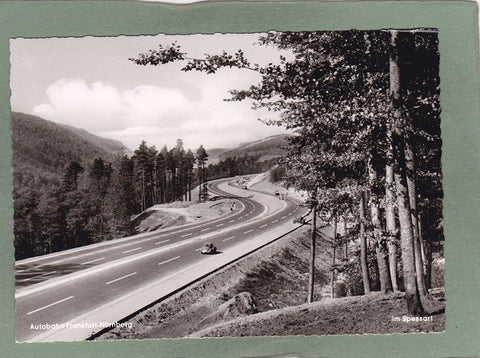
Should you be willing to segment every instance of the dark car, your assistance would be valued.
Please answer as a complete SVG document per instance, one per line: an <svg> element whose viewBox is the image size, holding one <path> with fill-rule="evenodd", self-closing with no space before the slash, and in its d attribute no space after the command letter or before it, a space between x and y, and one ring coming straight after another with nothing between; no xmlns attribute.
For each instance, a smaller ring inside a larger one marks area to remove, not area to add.
<svg viewBox="0 0 480 358"><path fill-rule="evenodd" d="M217 248L212 244L214 243L205 243L202 248L201 253L202 254L213 254L217 253Z"/></svg>

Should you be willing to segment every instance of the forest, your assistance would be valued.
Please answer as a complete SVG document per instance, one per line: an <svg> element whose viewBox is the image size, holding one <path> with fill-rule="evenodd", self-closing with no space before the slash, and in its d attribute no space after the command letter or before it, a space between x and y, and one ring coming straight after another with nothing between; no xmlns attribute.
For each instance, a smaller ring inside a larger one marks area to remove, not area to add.
<svg viewBox="0 0 480 358"><path fill-rule="evenodd" d="M261 81L247 89L232 89L230 101L253 100L253 109L266 108L279 114L277 120L263 120L266 125L279 125L296 132L282 166L283 178L288 185L308 192L311 211L311 250L309 302L314 300L313 293L316 229L317 219L327 223L333 227L332 244L334 251L345 242L355 242L358 248L353 261L349 258L332 262L332 285L341 270L356 278L357 293L366 294L373 290L392 292L404 291L409 314L424 315L421 297L426 298L431 284L432 254L443 256L442 179L441 159L440 92L438 34L435 29L413 29L409 30L298 32L272 32L259 35L258 43L263 46L273 46L290 54L280 57L278 62L260 66L250 61L241 49L235 53L209 54L202 58L192 58L176 43L148 51L130 59L139 65L164 65L174 61L184 61L183 71L199 71L212 75L221 68L237 68L260 73ZM345 226L344 234L339 236L337 228L340 223Z"/></svg>
<svg viewBox="0 0 480 358"><path fill-rule="evenodd" d="M91 145L86 144L57 127L51 128L55 124L16 113L14 120L14 214L15 258L20 259L55 252L134 234L135 230L131 223L135 216L154 205L179 201L203 201L208 199L208 193L201 189L198 197L192 197L192 188L209 180L244 174L257 173L268 169L272 161L258 162L259 156L228 157L216 164L208 164L208 152L201 146L194 152L185 148L182 140L178 139L175 147L169 149L164 145L160 151L143 141L131 156L124 154L113 155ZM54 136L56 145L30 137L29 132L48 138Z"/></svg>

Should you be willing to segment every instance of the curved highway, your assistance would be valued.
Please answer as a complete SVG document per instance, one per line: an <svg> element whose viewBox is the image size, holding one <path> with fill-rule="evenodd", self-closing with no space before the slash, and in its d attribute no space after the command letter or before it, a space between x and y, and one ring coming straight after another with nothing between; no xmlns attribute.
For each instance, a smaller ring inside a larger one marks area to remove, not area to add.
<svg viewBox="0 0 480 358"><path fill-rule="evenodd" d="M239 243L250 240L292 220L299 208L291 201L285 201L283 209L273 214L265 215L266 209L264 205L246 197L236 197L238 204L234 211L215 220L168 229L66 251L20 261L16 265L17 290L16 295L16 341L29 341L59 325L105 305L128 292L133 292L163 278L174 278L184 269L203 262L210 262L224 253L234 250ZM212 242L220 252L215 255L201 255L199 251L204 242ZM219 195L232 195L219 189L215 183L210 188Z"/></svg>

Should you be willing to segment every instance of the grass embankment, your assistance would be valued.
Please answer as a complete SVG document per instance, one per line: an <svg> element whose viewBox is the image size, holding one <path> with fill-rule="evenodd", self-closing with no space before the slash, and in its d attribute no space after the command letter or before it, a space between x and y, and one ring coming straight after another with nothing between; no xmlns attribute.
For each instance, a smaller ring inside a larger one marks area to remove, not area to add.
<svg viewBox="0 0 480 358"><path fill-rule="evenodd" d="M331 249L328 240L319 240L317 244L316 279L315 298L319 301L312 304L305 304L307 295L309 244L308 228L304 228L222 270L182 292L132 318L133 327L114 330L104 335L99 339L134 339L220 336L352 334L373 333L394 333L443 331L445 326L444 307L442 290L437 290L441 297L424 303L429 316L433 318L425 322L398 322L394 317L401 319L407 313L406 304L402 294L385 296L378 293L373 293L367 296L357 296L342 298L324 298L330 296L329 267L327 263L331 262ZM219 308L241 292L249 292L255 301L258 314L240 314L233 318L231 314L215 315Z"/></svg>

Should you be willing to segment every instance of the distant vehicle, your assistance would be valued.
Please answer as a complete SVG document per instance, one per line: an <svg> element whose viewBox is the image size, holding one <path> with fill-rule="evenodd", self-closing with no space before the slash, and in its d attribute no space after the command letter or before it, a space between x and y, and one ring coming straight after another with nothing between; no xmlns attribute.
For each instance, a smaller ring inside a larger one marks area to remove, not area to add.
<svg viewBox="0 0 480 358"><path fill-rule="evenodd" d="M275 190L274 194L277 196L281 195L279 194L281 193L277 190Z"/></svg>
<svg viewBox="0 0 480 358"><path fill-rule="evenodd" d="M293 223L306 224L306 220L305 217L301 216L300 217L296 217L293 219Z"/></svg>
<svg viewBox="0 0 480 358"><path fill-rule="evenodd" d="M217 253L217 248L212 244L214 243L205 243L202 248L201 253L202 254L213 254Z"/></svg>

